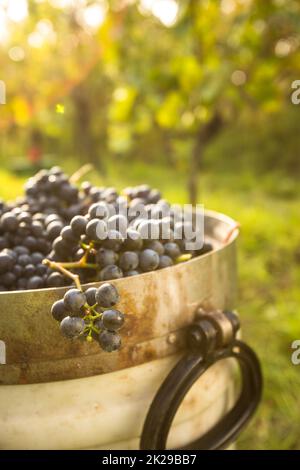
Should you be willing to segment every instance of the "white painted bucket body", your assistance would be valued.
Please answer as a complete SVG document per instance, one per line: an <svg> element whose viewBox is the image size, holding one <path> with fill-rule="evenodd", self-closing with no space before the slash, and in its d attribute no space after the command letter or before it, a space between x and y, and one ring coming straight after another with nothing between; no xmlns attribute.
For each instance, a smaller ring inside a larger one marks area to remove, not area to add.
<svg viewBox="0 0 300 470"><path fill-rule="evenodd" d="M149 362L129 369L87 378L48 383L23 385L9 385L0 387L0 414L1 418L0 449L137 449L146 412L157 390L168 372L178 359L178 355ZM234 402L235 378L235 366L228 360L217 364L196 383L186 397L175 419L168 444L169 448L177 448L195 439L203 434L219 420Z"/></svg>

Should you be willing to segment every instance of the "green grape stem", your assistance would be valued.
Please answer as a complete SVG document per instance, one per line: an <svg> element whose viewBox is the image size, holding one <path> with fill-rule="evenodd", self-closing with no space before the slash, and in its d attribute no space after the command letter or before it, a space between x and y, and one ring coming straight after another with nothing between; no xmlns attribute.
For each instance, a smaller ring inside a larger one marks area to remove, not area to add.
<svg viewBox="0 0 300 470"><path fill-rule="evenodd" d="M88 173L94 170L94 165L88 163L79 168L73 175L71 175L69 179L72 184L76 184L77 183Z"/></svg>
<svg viewBox="0 0 300 470"><path fill-rule="evenodd" d="M61 266L62 266L67 269L83 269L81 268L90 269L97 269L98 267L98 265L93 263L82 263L79 261L77 262L60 262L56 264L58 264Z"/></svg>
<svg viewBox="0 0 300 470"><path fill-rule="evenodd" d="M88 245L84 245L85 252L81 259L77 261L71 262L57 262L46 259L42 263L46 265L51 268L59 271L66 276L72 279L78 289L82 291L82 287L80 281L79 275L72 273L69 269L93 269L98 270L98 265L93 263L87 263L87 258L90 252L94 247L92 242Z"/></svg>
<svg viewBox="0 0 300 470"><path fill-rule="evenodd" d="M75 274L71 272L65 267L65 263L60 263L52 261L46 259L43 261L43 265L44 264L52 269L55 269L59 271L66 276L72 279L78 289L82 291L82 287L80 281L79 275Z"/></svg>

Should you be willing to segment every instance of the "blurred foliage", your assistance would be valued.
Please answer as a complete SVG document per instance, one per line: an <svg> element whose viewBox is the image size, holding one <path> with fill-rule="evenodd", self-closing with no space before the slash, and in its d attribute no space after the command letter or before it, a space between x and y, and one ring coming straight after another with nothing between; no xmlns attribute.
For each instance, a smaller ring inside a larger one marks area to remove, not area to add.
<svg viewBox="0 0 300 470"><path fill-rule="evenodd" d="M228 128L237 144L231 152L242 158L244 153L248 154L253 142L268 141L267 154L253 151L250 157L260 164L266 156L264 168L269 168L282 159L281 147L288 131L297 126L283 127L282 116L293 112L290 98L291 84L299 75L300 4L295 0L181 0L115 0L108 2L104 0L28 0L11 0L2 4L19 4L19 16L12 10L7 25L9 33L0 45L0 69L7 86L7 105L1 107L0 131L2 136L1 156L4 161L7 157L26 153L31 137L29 130L38 128L43 136L45 151L62 159L66 155L76 155L82 162L91 161L105 172L107 160L135 162L139 160L171 164L193 179L199 168L207 145ZM299 167L297 142L290 153L287 167L294 169ZM20 2L28 6L28 12L20 21ZM190 181L190 192L196 192L195 181ZM226 152L218 156L226 162L228 157ZM9 145L12 140L19 146Z"/></svg>

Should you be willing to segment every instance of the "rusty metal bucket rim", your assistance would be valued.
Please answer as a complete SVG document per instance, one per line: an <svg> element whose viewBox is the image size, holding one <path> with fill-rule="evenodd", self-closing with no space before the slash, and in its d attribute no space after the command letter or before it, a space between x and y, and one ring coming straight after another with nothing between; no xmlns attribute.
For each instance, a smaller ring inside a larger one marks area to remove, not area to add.
<svg viewBox="0 0 300 470"><path fill-rule="evenodd" d="M120 290L121 296L120 309L128 315L122 334L124 338L124 347L113 355L100 350L95 344L63 342L58 327L50 315L51 305L62 296L70 287L43 289L27 291L7 292L1 298L3 315L1 315L1 338L6 344L7 355L6 364L2 366L0 384L40 383L65 380L108 373L174 354L184 348L185 327L193 321L196 308L210 309L232 309L234 305L236 280L236 264L235 249L238 231L232 230L238 226L232 219L212 211L205 211L205 231L208 241L215 241L214 250L172 267L146 273L129 278L123 278L112 281ZM84 284L84 290L89 286L98 287L102 282ZM156 296L157 292L164 294ZM11 315L5 315L8 310ZM20 295L10 296L15 293Z"/></svg>
<svg viewBox="0 0 300 470"><path fill-rule="evenodd" d="M0 296L3 295L10 295L23 294L37 292L59 292L63 293L71 286L66 286L62 287L48 288L25 290L21 290L9 291L0 292ZM230 217L222 213L212 210L205 210L205 216L207 217L216 219L232 228L236 227L236 221ZM215 248L211 251L205 254L201 255L202 258L210 256L214 253L222 250L225 246L229 246L235 241L238 236L238 230L232 234L232 236L229 241L225 243L221 246ZM164 268L164 270L176 270L180 269L184 265L193 263L197 262L197 257L170 267ZM100 284L105 281L96 281L88 283L82 284L83 289L84 288ZM142 273L136 276L145 278L153 275L153 271L150 272ZM112 280L116 285L124 278Z"/></svg>

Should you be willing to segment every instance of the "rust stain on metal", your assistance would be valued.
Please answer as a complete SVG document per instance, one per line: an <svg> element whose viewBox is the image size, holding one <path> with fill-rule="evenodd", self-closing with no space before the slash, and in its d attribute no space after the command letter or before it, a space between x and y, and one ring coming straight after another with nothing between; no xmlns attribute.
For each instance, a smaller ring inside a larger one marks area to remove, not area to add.
<svg viewBox="0 0 300 470"><path fill-rule="evenodd" d="M171 333L168 337L167 340L169 344L175 344L177 340L177 337L175 333Z"/></svg>
<svg viewBox="0 0 300 470"><path fill-rule="evenodd" d="M122 332L123 346L119 352L110 354L100 350L96 343L89 344L83 341L68 341L61 337L57 323L53 321L50 312L52 303L61 298L66 288L0 293L0 339L6 343L7 365L0 365L0 383L6 384L46 382L92 376L127 368L158 358L170 355L184 347L184 329L194 319L196 307L201 307L207 311L219 308L234 308L236 280L235 240L231 240L226 246L222 244L222 238L233 222L223 215L207 212L205 220L206 234L208 238L213 239L217 249L205 255L176 266L130 278L123 278L112 282L120 289L121 298L120 309L126 313L126 321ZM102 283L90 283L96 286ZM11 315L6 315L7 310Z"/></svg>

